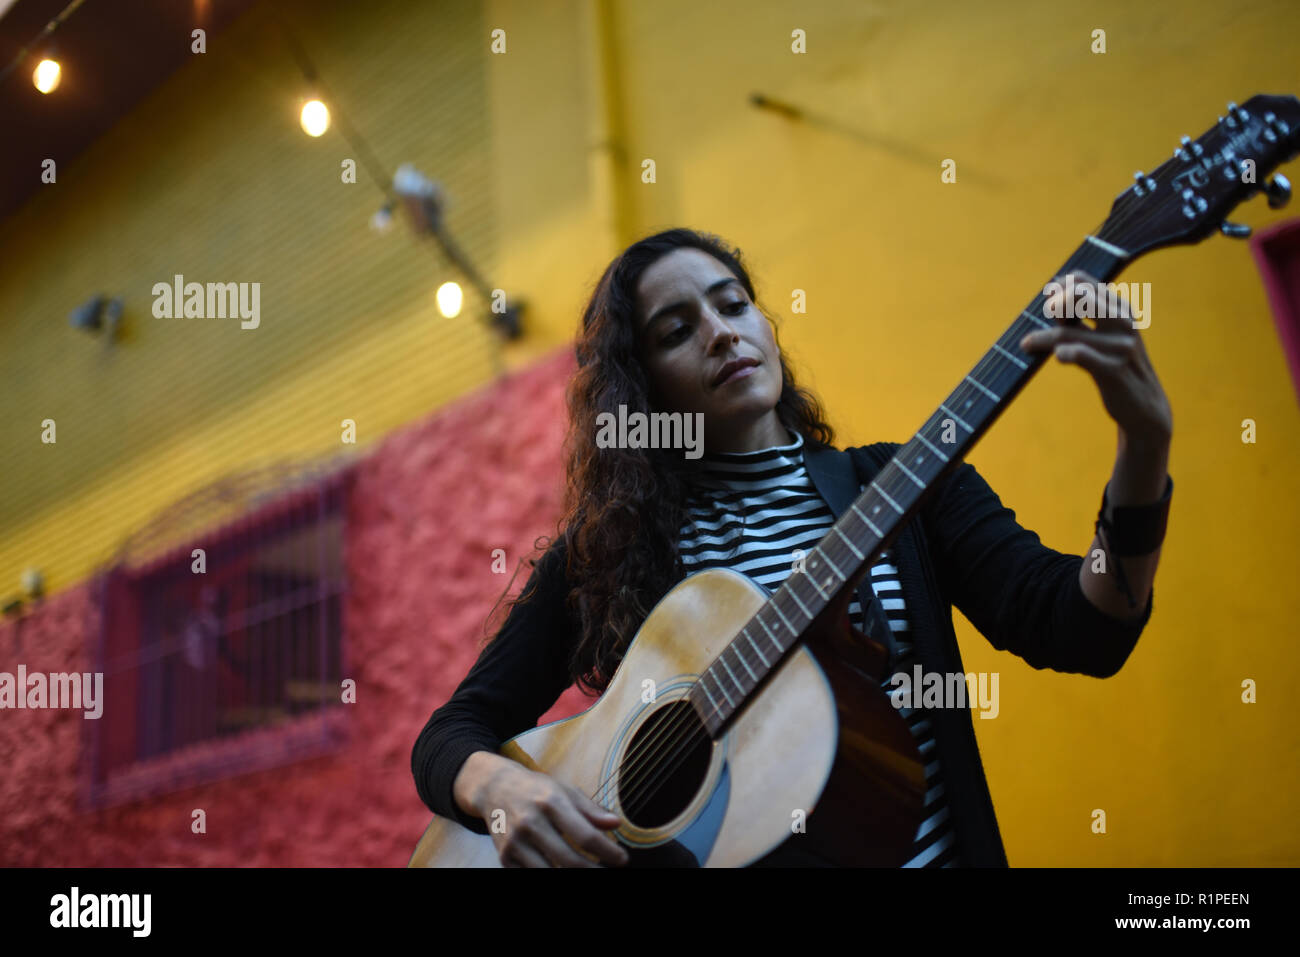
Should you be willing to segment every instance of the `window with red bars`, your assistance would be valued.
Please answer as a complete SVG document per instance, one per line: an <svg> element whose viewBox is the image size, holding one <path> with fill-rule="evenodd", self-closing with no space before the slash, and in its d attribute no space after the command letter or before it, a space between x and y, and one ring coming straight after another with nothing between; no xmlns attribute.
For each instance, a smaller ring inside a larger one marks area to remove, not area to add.
<svg viewBox="0 0 1300 957"><path fill-rule="evenodd" d="M87 804L100 808L334 751L343 737L343 682L346 672L342 609L344 589L344 502L349 472L340 472L279 494L260 493L252 507L208 531L187 534L184 541L145 562L119 561L100 578L102 622L94 657L103 676L103 715L88 727L90 759L83 770Z"/></svg>

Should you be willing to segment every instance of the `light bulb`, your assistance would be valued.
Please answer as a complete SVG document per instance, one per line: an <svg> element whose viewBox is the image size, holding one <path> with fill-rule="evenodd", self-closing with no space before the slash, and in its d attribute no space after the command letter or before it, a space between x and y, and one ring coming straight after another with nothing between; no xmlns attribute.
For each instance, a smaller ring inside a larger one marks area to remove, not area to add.
<svg viewBox="0 0 1300 957"><path fill-rule="evenodd" d="M38 91L44 94L48 94L58 87L61 75L61 69L58 62L50 59L42 59L33 73L33 82Z"/></svg>
<svg viewBox="0 0 1300 957"><path fill-rule="evenodd" d="M303 129L310 136L319 137L328 129L330 121L329 110L321 100L311 100L304 104L301 111L300 122Z"/></svg>
<svg viewBox="0 0 1300 957"><path fill-rule="evenodd" d="M436 293L438 307L442 315L447 318L454 318L460 314L463 300L463 293L458 283L454 282L446 282L439 287Z"/></svg>

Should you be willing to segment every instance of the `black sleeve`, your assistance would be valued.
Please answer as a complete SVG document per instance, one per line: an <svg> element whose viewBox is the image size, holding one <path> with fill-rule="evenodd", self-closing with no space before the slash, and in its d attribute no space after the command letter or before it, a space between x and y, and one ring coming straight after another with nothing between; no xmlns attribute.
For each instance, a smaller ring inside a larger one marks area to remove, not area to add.
<svg viewBox="0 0 1300 957"><path fill-rule="evenodd" d="M964 462L954 470L923 508L924 523L942 588L952 601L994 647L1017 654L1034 667L1106 678L1116 673L1126 661L1152 613L1154 588L1141 615L1130 622L1112 618L1093 605L1084 594L1078 580L1084 557L1058 552L1042 543L1037 534L1022 527L972 465Z"/></svg>
<svg viewBox="0 0 1300 957"><path fill-rule="evenodd" d="M527 600L514 605L496 637L484 648L473 667L447 702L432 714L414 745L410 761L418 795L435 814L452 819L479 833L488 833L483 820L463 813L453 800L452 785L468 755L481 750L496 752L504 741L531 728L569 686L568 659L572 643L578 638L565 607L567 589L564 540L559 538L536 564L522 595L536 589Z"/></svg>

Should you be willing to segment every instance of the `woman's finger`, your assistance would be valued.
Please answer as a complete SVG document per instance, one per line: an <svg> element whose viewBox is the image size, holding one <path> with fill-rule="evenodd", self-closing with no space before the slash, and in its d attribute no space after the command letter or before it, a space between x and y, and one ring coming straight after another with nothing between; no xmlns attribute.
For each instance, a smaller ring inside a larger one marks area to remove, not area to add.
<svg viewBox="0 0 1300 957"><path fill-rule="evenodd" d="M1068 342L1081 342L1101 352L1121 356L1133 356L1135 348L1134 336L1128 333L1104 332L1077 326L1071 326L1037 331L1026 335L1021 341L1021 348L1027 351L1041 351Z"/></svg>
<svg viewBox="0 0 1300 957"><path fill-rule="evenodd" d="M579 854L567 841L552 819L548 818L540 823L528 835L532 845L543 853L552 867L596 867L600 865Z"/></svg>
<svg viewBox="0 0 1300 957"><path fill-rule="evenodd" d="M1080 318L1089 318L1093 320L1098 331L1115 332L1133 332L1132 306L1121 286L1102 283L1086 271L1076 270L1053 279L1057 287L1049 297L1045 310L1056 314L1061 322L1077 327L1081 312L1087 311L1090 315ZM1064 300L1068 289L1073 293L1073 300L1067 310ZM1085 297L1090 293L1091 305L1086 310L1081 307Z"/></svg>
<svg viewBox="0 0 1300 957"><path fill-rule="evenodd" d="M617 866L626 863L627 855L618 844L584 817L575 807L567 806L557 806L551 816L556 828L565 839L596 858L599 862L612 866Z"/></svg>
<svg viewBox="0 0 1300 957"><path fill-rule="evenodd" d="M511 867L547 868L552 865L536 850L523 842L516 842L510 846L503 861L504 866Z"/></svg>
<svg viewBox="0 0 1300 957"><path fill-rule="evenodd" d="M1078 365L1095 374L1109 376L1119 375L1129 363L1127 357L1111 353L1104 353L1083 342L1073 341L1059 344L1054 348L1054 353L1059 361Z"/></svg>

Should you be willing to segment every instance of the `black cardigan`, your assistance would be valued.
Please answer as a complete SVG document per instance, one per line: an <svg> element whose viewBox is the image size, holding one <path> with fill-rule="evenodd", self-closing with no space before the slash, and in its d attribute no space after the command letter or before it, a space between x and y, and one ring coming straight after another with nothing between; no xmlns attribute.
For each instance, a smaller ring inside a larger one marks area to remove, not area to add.
<svg viewBox="0 0 1300 957"><path fill-rule="evenodd" d="M1083 557L1056 552L1019 524L972 465L963 462L940 483L892 544L916 655L925 673L964 673L952 623L951 606L955 605L995 648L1017 654L1035 668L1105 677L1115 674L1129 656L1152 613L1153 591L1141 616L1130 623L1111 618L1090 603L1077 582ZM419 798L433 811L486 835L483 820L464 814L454 802L451 785L465 760L478 749L496 752L504 741L533 727L571 683L567 669L570 645L579 625L566 608L565 544L562 535L539 560L526 587L538 593L513 608L495 639L489 643L449 701L433 713L412 748L412 769ZM1008 866L973 729L970 709L936 709L930 712L961 856L967 866ZM807 442L804 459L812 481L838 518L900 446L884 442L843 451ZM893 641L887 619L865 575L857 588L867 632L886 645Z"/></svg>

